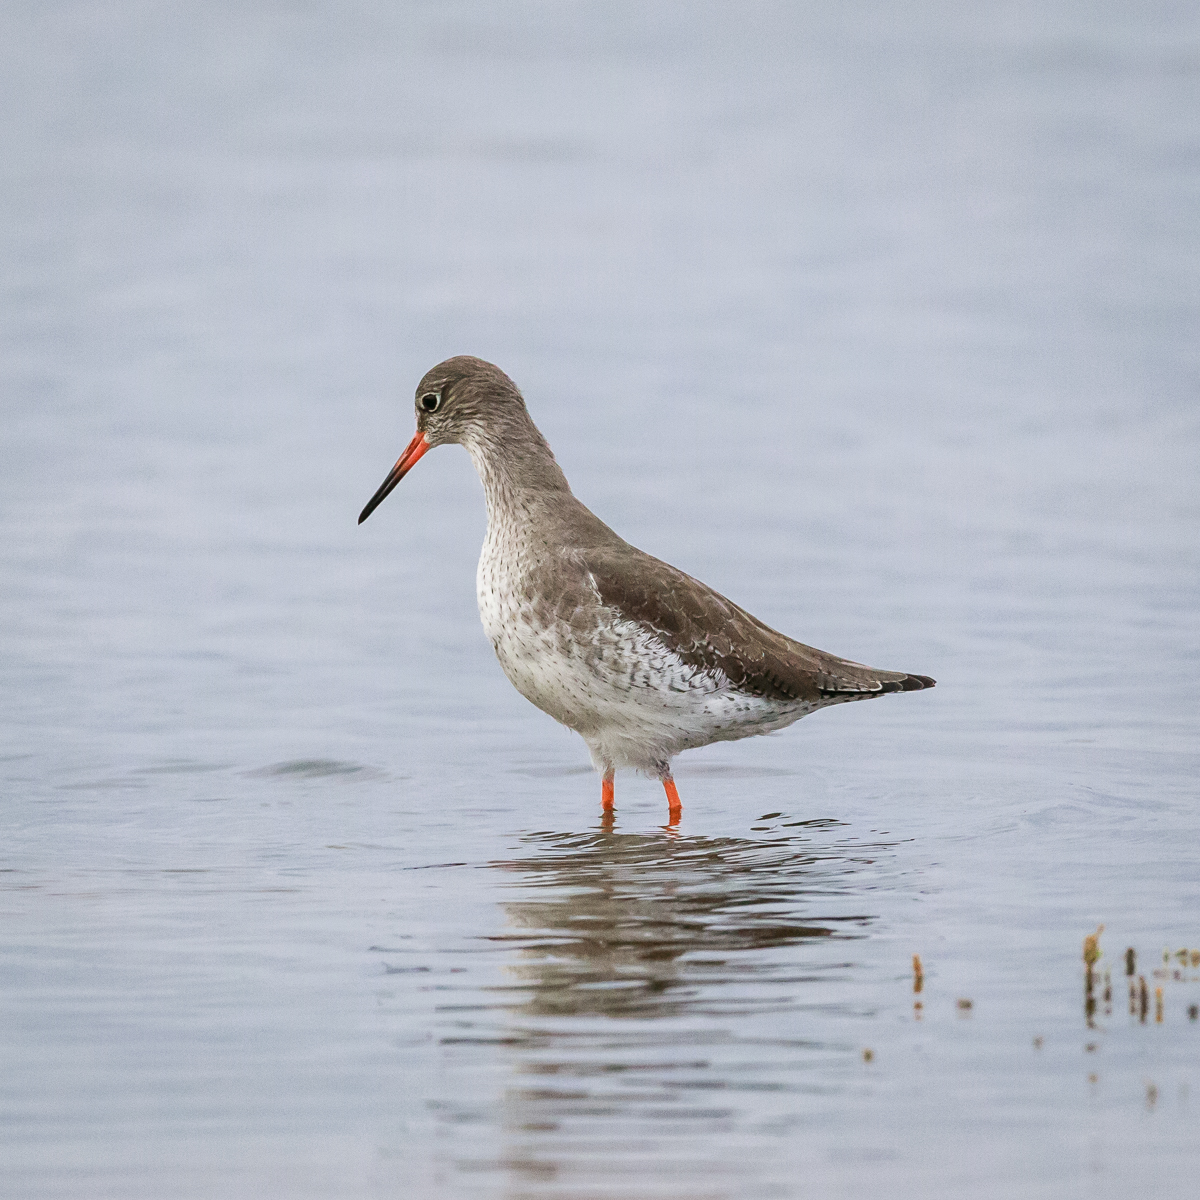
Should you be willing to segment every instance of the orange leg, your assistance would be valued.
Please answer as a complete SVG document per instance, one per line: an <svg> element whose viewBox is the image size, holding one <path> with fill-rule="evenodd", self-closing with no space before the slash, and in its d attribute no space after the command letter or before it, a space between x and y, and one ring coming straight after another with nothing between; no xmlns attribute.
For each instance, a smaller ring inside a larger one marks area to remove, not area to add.
<svg viewBox="0 0 1200 1200"><path fill-rule="evenodd" d="M613 770L608 770L603 777L602 786L602 808L605 813L611 813L614 808L614 798L615 790L614 785Z"/></svg>
<svg viewBox="0 0 1200 1200"><path fill-rule="evenodd" d="M669 776L662 781L669 805L669 825L675 825L681 820L682 806L675 783L672 777Z"/></svg>

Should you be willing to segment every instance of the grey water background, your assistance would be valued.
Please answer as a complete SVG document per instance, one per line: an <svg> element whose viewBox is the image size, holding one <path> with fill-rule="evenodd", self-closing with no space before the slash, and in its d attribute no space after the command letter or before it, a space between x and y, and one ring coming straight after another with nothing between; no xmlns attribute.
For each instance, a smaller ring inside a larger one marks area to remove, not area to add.
<svg viewBox="0 0 1200 1200"><path fill-rule="evenodd" d="M21 1197L952 1197L1191 1196L1200 1156L1200 980L1163 949L1200 948L1197 713L1200 317L1200 16L1187 4L6 4L0 75L0 529L0 1192ZM495 360L517 380L580 497L634 543L690 571L797 638L865 662L933 674L937 690L822 712L779 736L706 749L678 760L684 819L672 835L657 784L618 776L616 827L604 830L583 745L511 691L478 624L473 590L484 503L466 454L449 448L428 456L362 529L354 519L412 433L412 388L429 365L464 351ZM1114 995L1087 1023L1081 942L1099 923ZM1164 1002L1162 1022L1128 1013L1124 947Z"/></svg>

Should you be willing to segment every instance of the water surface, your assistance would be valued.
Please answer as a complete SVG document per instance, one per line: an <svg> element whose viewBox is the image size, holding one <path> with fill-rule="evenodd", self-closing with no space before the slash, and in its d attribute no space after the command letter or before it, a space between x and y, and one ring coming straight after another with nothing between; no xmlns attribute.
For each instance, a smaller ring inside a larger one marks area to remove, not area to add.
<svg viewBox="0 0 1200 1200"><path fill-rule="evenodd" d="M3 806L0 1181L17 1196L652 1198L1191 1196L1200 1159L1200 963L1200 900L1197 723L1200 24L1187 5L710 5L61 5L9 5L0 74L0 396L0 699ZM431 364L463 351L496 360L516 378L579 495L619 531L805 641L874 664L935 675L937 690L821 712L780 736L701 750L678 761L684 821L671 831L657 784L618 776L616 822L605 825L582 743L517 697L499 672L474 610L474 566L485 523L481 491L461 450L430 454L361 530L353 521L411 435L411 389ZM1089 1009L1081 942L1104 923Z"/></svg>

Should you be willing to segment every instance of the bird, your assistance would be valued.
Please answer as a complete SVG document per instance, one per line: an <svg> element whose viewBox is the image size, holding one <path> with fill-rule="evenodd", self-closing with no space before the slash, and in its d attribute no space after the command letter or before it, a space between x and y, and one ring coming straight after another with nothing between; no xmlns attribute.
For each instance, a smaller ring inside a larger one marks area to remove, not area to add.
<svg viewBox="0 0 1200 1200"><path fill-rule="evenodd" d="M614 771L631 768L661 781L668 804L668 829L678 825L683 809L670 764L681 751L783 729L820 708L894 693L931 689L936 681L926 675L875 669L798 642L773 629L707 585L626 542L576 498L516 384L498 367L474 356L454 356L429 370L415 392L416 433L358 518L360 526L430 449L451 443L466 447L483 486L489 520L477 570L477 600L483 626L506 677L527 700L583 737L602 782L600 806L611 822L615 801Z"/></svg>

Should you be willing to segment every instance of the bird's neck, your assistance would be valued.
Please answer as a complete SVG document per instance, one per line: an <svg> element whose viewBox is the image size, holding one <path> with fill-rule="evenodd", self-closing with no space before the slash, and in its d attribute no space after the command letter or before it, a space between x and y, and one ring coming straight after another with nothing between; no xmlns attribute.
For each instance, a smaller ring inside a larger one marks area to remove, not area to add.
<svg viewBox="0 0 1200 1200"><path fill-rule="evenodd" d="M529 520L540 510L571 495L569 485L547 442L526 414L521 414L524 420L507 427L479 432L464 440L485 491L490 527L501 521Z"/></svg>

